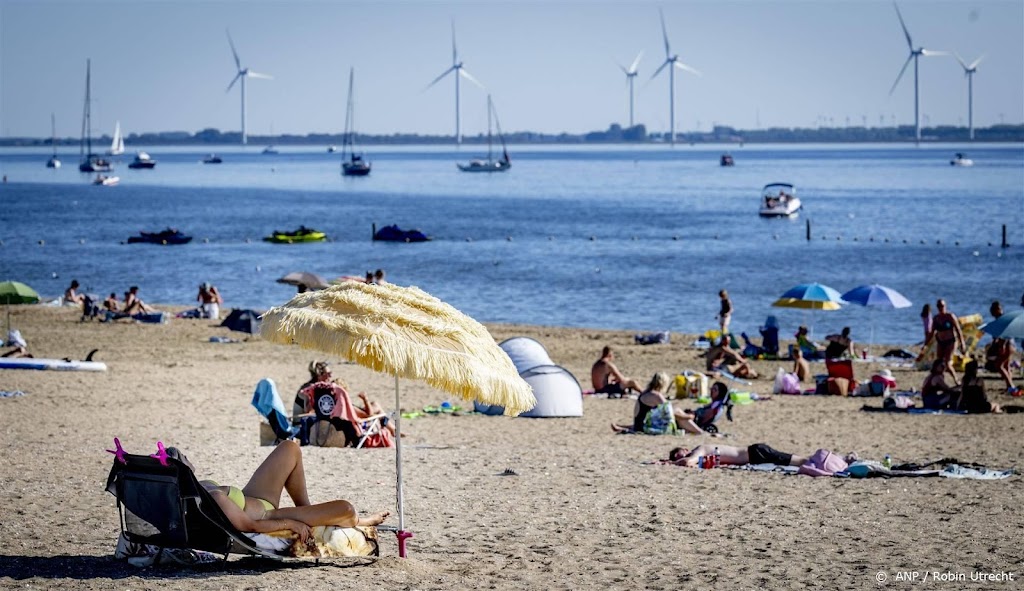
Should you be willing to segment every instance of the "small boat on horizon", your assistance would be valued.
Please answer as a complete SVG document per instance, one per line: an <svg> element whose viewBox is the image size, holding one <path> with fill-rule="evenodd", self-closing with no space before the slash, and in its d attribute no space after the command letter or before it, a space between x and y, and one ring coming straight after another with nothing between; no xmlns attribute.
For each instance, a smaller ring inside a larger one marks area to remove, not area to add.
<svg viewBox="0 0 1024 591"><path fill-rule="evenodd" d="M125 147L123 135L122 135L119 121L116 121L114 134L112 140L111 146L106 153L109 155L121 155L125 153Z"/></svg>
<svg viewBox="0 0 1024 591"><path fill-rule="evenodd" d="M802 207L802 203L796 195L795 187L788 183L771 183L764 186L762 193L762 205L758 214L763 217L788 217L795 216Z"/></svg>
<svg viewBox="0 0 1024 591"><path fill-rule="evenodd" d="M457 163L457 167L464 172L485 172L487 173L507 171L511 166L510 160L498 120L490 94L487 98L488 114L488 131L487 135L488 147L488 154L486 160L477 159L473 160L466 164ZM502 145L502 157L495 161L493 157L491 125L493 120L497 129L497 133Z"/></svg>
<svg viewBox="0 0 1024 591"><path fill-rule="evenodd" d="M166 245L176 245L185 244L191 241L193 237L185 235L183 232L173 228L168 228L162 231L154 233L144 232L140 232L138 236L133 236L128 238L127 243L131 244L138 243L142 243Z"/></svg>
<svg viewBox="0 0 1024 591"><path fill-rule="evenodd" d="M354 128L354 109L353 100L354 68L350 68L349 85L342 153L342 172L344 176L368 176L371 171L371 163L365 159L363 153L356 153L354 142L355 133Z"/></svg>
<svg viewBox="0 0 1024 591"><path fill-rule="evenodd" d="M51 123L52 135L51 144L53 148L53 155L48 160L45 167L56 169L61 167L61 162L58 158L56 148L57 145L55 129L55 115L51 112Z"/></svg>
<svg viewBox="0 0 1024 591"><path fill-rule="evenodd" d="M267 155L275 155L279 154L279 151L272 145L270 145L263 149L262 154Z"/></svg>
<svg viewBox="0 0 1024 591"><path fill-rule="evenodd" d="M153 169L157 162L151 158L149 154L143 151L136 152L136 154L132 162L128 166L132 169Z"/></svg>
<svg viewBox="0 0 1024 591"><path fill-rule="evenodd" d="M721 155L720 160L720 166L734 166L734 160L732 156L728 153Z"/></svg>
<svg viewBox="0 0 1024 591"><path fill-rule="evenodd" d="M87 72L86 81L85 104L83 116L83 136L80 142L80 158L79 171L88 173L99 172L110 172L113 168L110 162L92 153L91 138L91 60L87 60Z"/></svg>
<svg viewBox="0 0 1024 591"><path fill-rule="evenodd" d="M101 174L98 174L93 181L93 185L109 186L113 186L118 184L120 179L116 176L109 176Z"/></svg>
<svg viewBox="0 0 1024 591"><path fill-rule="evenodd" d="M957 152L954 156L950 161L950 165L955 166L964 167L968 167L973 166L974 163L972 159L968 158L963 153Z"/></svg>
<svg viewBox="0 0 1024 591"><path fill-rule="evenodd" d="M325 233L302 225L297 230L290 232L285 232L274 230L270 236L263 238L263 241L281 244L287 244L309 242L319 242L324 241L328 238Z"/></svg>
<svg viewBox="0 0 1024 591"><path fill-rule="evenodd" d="M223 162L222 158L215 154L211 153L202 159L202 163L207 164L219 164Z"/></svg>

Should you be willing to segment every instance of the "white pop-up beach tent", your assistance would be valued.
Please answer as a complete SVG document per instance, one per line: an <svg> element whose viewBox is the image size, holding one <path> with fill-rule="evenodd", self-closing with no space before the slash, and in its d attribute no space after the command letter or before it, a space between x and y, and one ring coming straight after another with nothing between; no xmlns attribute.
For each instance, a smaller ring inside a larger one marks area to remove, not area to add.
<svg viewBox="0 0 1024 591"><path fill-rule="evenodd" d="M582 389L577 379L566 369L555 364L550 358L545 348L536 340L526 337L513 337L502 342L499 346L509 356L520 375L532 388L537 404L533 409L518 415L522 417L542 418L547 417L579 417L583 415L582 398ZM475 410L484 414L499 415L503 413L504 407L474 403Z"/></svg>

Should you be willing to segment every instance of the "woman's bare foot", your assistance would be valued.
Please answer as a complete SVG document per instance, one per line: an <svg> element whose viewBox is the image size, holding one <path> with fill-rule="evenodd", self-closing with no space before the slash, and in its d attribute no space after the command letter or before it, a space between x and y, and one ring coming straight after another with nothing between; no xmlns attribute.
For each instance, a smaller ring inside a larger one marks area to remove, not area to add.
<svg viewBox="0 0 1024 591"><path fill-rule="evenodd" d="M390 514L388 510L373 514L359 518L357 525L362 526L374 526L379 525L385 521Z"/></svg>

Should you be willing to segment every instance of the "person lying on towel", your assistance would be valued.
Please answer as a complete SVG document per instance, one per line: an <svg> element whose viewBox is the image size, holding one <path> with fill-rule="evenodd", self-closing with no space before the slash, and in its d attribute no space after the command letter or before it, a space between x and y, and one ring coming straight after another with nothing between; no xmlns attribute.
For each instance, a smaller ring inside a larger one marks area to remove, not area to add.
<svg viewBox="0 0 1024 591"><path fill-rule="evenodd" d="M668 459L660 462L689 467L697 467L700 456L709 457L718 454L721 465L773 464L783 466L800 466L806 462L808 458L777 450L764 443L756 443L745 448L723 445L700 445L695 448L677 447L670 451Z"/></svg>
<svg viewBox="0 0 1024 591"><path fill-rule="evenodd" d="M312 504L307 492L300 445L291 439L279 443L256 470L246 485L240 489L234 486L221 486L211 480L202 480L201 484L209 492L232 525L241 532L262 533L290 530L304 543L311 534L311 527L322 526L354 527L379 525L387 519L389 512L384 511L361 517L348 500L337 500ZM194 471L194 467L177 448L168 448L168 455L177 458ZM283 491L288 493L295 507L281 507L280 502Z"/></svg>

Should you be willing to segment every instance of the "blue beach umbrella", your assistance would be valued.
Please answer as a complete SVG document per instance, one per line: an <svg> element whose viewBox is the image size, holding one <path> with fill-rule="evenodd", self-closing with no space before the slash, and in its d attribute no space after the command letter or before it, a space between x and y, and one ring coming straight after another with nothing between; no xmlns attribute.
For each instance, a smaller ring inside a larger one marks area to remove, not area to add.
<svg viewBox="0 0 1024 591"><path fill-rule="evenodd" d="M826 285L818 283L809 283L807 284L801 284L791 288L781 295L779 299L790 299L806 301L811 301L832 302L840 304L844 303L843 298L838 291Z"/></svg>
<svg viewBox="0 0 1024 591"><path fill-rule="evenodd" d="M843 294L841 298L846 302L872 308L886 308L893 309L910 307L912 303L904 296L895 290L878 284L871 284L857 287ZM870 323L870 334L869 349L873 344L873 331L874 319L872 313Z"/></svg>
<svg viewBox="0 0 1024 591"><path fill-rule="evenodd" d="M841 295L841 299L849 303L869 307L892 308L905 308L913 305L907 298L898 292L890 288L876 284L870 285L863 285L855 288Z"/></svg>
<svg viewBox="0 0 1024 591"><path fill-rule="evenodd" d="M1024 339L1024 310L1016 310L1004 314L997 319L985 324L980 327L982 331L996 338L1015 339Z"/></svg>

